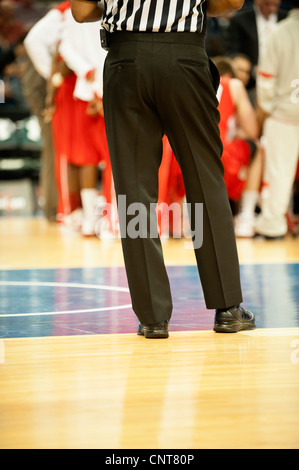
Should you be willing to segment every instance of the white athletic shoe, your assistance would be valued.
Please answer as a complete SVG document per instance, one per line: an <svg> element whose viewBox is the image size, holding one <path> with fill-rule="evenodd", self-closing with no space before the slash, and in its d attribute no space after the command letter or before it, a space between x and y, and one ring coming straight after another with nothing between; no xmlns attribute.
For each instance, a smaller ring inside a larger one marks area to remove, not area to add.
<svg viewBox="0 0 299 470"><path fill-rule="evenodd" d="M72 212L68 215L64 217L64 223L67 228L73 231L77 232L81 230L83 217L83 210L79 208Z"/></svg>
<svg viewBox="0 0 299 470"><path fill-rule="evenodd" d="M86 237L91 237L96 235L95 231L96 223L96 222L93 218L92 220L88 219L83 219L81 231L81 234Z"/></svg>
<svg viewBox="0 0 299 470"><path fill-rule="evenodd" d="M254 228L255 218L252 216L247 216L243 214L238 214L235 218L234 220L235 232L236 237L249 238L253 237L255 233Z"/></svg>

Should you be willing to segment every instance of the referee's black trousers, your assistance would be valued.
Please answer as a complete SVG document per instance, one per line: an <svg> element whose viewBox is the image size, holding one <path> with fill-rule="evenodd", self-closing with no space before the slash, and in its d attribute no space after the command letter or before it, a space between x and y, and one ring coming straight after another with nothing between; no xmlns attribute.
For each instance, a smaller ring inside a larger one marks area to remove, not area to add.
<svg viewBox="0 0 299 470"><path fill-rule="evenodd" d="M158 172L162 156L162 136L166 134L181 168L185 186L187 201L194 208L196 203L203 203L203 241L201 247L194 249L207 309L228 307L242 302L239 267L232 216L223 177L223 167L221 161L222 146L218 128L219 116L213 76L203 44L203 36L196 33L121 33L112 33L104 71L104 110L108 143L117 197L125 196L126 212L130 205L138 203L149 209L158 199ZM127 275L134 311L141 323L154 323L169 319L172 312L172 300L168 276L165 268L160 239L156 237L132 237L127 233L122 233L122 244ZM119 211L119 219L129 222L129 216ZM194 220L190 226L194 230Z"/></svg>

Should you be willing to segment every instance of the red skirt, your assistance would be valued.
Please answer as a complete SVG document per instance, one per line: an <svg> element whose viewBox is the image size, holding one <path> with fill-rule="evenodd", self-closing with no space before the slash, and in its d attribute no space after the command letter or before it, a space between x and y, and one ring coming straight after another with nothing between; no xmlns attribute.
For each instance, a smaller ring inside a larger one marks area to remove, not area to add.
<svg viewBox="0 0 299 470"><path fill-rule="evenodd" d="M105 128L104 117L99 115L95 116L90 116L87 112L88 103L74 98L73 114L71 123L72 129L72 136L70 158L69 162L78 166L94 165L96 166L101 163L106 164L108 163L109 157Z"/></svg>
<svg viewBox="0 0 299 470"><path fill-rule="evenodd" d="M229 143L224 145L222 157L222 161L224 168L224 178L229 199L237 202L240 198L247 180L248 174L248 168L250 160L251 150L249 144L245 141L241 139L237 139Z"/></svg>

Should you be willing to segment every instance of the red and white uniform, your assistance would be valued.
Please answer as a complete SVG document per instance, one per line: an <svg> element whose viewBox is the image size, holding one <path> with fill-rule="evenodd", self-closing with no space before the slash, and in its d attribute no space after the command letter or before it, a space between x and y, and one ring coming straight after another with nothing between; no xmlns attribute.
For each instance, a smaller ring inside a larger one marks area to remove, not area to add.
<svg viewBox="0 0 299 470"><path fill-rule="evenodd" d="M70 155L69 162L77 166L94 165L102 164L105 169L103 176L105 197L108 203L111 201L112 183L112 179L106 134L105 130L104 117L99 115L95 116L91 116L87 113L88 103L95 98L101 99L103 92L103 70L105 58L107 53L101 48L100 41L100 22L95 22L79 24L73 18L70 11L66 15L62 36L59 47L59 52L67 65L74 73L76 77L76 81L73 93L74 102L71 121L72 127L72 145ZM94 74L94 80L90 81L88 78L90 74Z"/></svg>
<svg viewBox="0 0 299 470"><path fill-rule="evenodd" d="M236 133L236 108L231 95L229 84L231 79L226 77L221 77L219 88L217 94L219 102L218 109L220 113L220 122L219 124L220 134L223 144L222 162L225 170L224 177L229 199L239 201L246 182L250 157L250 146L245 140L235 137Z"/></svg>
<svg viewBox="0 0 299 470"><path fill-rule="evenodd" d="M71 12L67 12L61 40L59 47L59 53L69 68L73 71L76 76L76 81L73 94L74 100L74 112L72 116L72 126L74 130L73 149L71 155L70 162L79 166L90 164L96 165L102 161L106 163L108 158L108 151L103 116L90 116L87 112L88 103L95 98L102 99L103 89L103 69L106 53L100 46L100 22L78 24L73 18ZM89 75L94 73L94 81L88 80Z"/></svg>
<svg viewBox="0 0 299 470"><path fill-rule="evenodd" d="M65 12L70 9L70 1L67 0L51 10L31 28L24 41L24 43L26 50L36 69L42 77L47 80L50 78L52 69L52 60L57 48L58 43L61 37Z"/></svg>

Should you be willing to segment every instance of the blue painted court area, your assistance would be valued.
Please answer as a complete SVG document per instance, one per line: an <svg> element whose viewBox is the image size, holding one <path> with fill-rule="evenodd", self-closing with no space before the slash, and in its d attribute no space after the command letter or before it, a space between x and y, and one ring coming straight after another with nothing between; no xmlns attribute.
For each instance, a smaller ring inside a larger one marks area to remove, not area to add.
<svg viewBox="0 0 299 470"><path fill-rule="evenodd" d="M137 320L132 310L124 268L101 268L9 270L0 272L0 338L35 337L73 335L135 333L137 328ZM241 266L241 276L244 300L243 306L255 312L257 328L282 328L299 326L299 264L258 264ZM197 330L209 330L213 328L214 310L206 310L196 266L171 266L168 270L173 296L174 307L170 331Z"/></svg>

